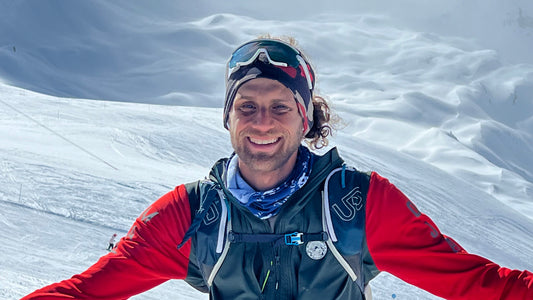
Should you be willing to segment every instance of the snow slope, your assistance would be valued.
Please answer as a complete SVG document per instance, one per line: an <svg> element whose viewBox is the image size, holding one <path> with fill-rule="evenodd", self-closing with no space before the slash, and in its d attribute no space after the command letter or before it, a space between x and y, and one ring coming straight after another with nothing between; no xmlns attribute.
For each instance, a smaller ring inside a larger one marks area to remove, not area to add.
<svg viewBox="0 0 533 300"><path fill-rule="evenodd" d="M378 1L373 4L354 4L339 0L337 6L304 6L297 0L289 10L278 1L252 5L237 1L233 4L206 1L186 2L158 1L158 5L117 1L0 1L0 222L5 230L0 231L0 299L16 299L37 288L81 272L104 254L107 241L114 232L124 236L133 221L147 206L176 185L204 177L214 161L232 152L227 133L222 127L221 110L224 87L224 63L235 46L263 32L295 35L317 68L319 93L327 95L343 122L331 142L350 163L361 169L378 171L400 187L422 211L432 217L442 231L457 240L466 249L508 267L532 270L533 194L533 66L526 50L532 47L531 5L522 0L505 3L452 1L432 7L412 0L409 11L391 1ZM372 282L375 299L432 299L436 298L384 273ZM175 280L134 298L141 299L208 299L181 282Z"/></svg>

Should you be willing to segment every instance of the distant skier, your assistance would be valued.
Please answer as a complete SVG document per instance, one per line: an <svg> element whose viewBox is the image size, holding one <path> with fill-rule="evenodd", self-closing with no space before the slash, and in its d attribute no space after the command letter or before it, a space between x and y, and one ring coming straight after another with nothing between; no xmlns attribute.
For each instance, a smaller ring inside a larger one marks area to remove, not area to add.
<svg viewBox="0 0 533 300"><path fill-rule="evenodd" d="M109 241L109 244L107 250L110 251L114 248L115 240L117 236L116 232L115 234L113 234Z"/></svg>

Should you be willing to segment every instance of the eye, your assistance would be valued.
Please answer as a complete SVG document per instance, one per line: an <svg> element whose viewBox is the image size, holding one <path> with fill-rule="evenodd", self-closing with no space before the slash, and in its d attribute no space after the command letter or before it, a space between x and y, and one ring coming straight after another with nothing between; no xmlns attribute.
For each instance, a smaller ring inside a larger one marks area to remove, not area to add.
<svg viewBox="0 0 533 300"><path fill-rule="evenodd" d="M282 104L278 104L273 107L273 109L274 113L281 114L288 112L292 109L286 105Z"/></svg>
<svg viewBox="0 0 533 300"><path fill-rule="evenodd" d="M249 113L253 113L256 109L256 106L254 104L250 103L243 103L239 105L238 108L239 111L245 114Z"/></svg>

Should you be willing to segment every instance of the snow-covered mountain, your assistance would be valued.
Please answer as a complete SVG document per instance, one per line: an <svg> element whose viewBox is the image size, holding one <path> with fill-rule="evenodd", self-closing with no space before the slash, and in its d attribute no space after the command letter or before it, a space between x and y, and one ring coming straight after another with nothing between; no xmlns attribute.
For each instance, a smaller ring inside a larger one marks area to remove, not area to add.
<svg viewBox="0 0 533 300"><path fill-rule="evenodd" d="M264 33L295 36L317 67L319 94L326 95L343 122L331 142L356 168L378 171L402 189L422 211L432 217L442 231L457 240L464 248L508 267L533 270L531 242L533 229L533 65L528 51L533 45L533 6L523 0L504 3L473 1L452 1L432 7L413 0L401 7L391 0L359 5L338 0L329 5L297 1L290 5L278 0L253 4L238 0L231 4L215 1L135 3L128 1L0 1L0 223L5 230L0 231L0 299L16 299L40 287L81 272L104 254L107 241L114 232L124 235L134 220L147 206L176 185L205 177L210 166L220 157L231 154L231 146L221 118L224 89L224 65L233 48L244 41ZM432 296L384 273L372 283L375 299L436 299ZM183 283L175 280L134 298L141 299L208 299Z"/></svg>

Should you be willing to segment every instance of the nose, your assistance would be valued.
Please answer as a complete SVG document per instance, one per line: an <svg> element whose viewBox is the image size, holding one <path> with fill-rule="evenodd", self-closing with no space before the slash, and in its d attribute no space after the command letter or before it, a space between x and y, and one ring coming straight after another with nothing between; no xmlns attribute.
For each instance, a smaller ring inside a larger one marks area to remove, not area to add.
<svg viewBox="0 0 533 300"><path fill-rule="evenodd" d="M255 128L259 130L266 131L270 130L274 125L274 120L270 111L266 108L260 108L258 112L256 113L253 124Z"/></svg>

